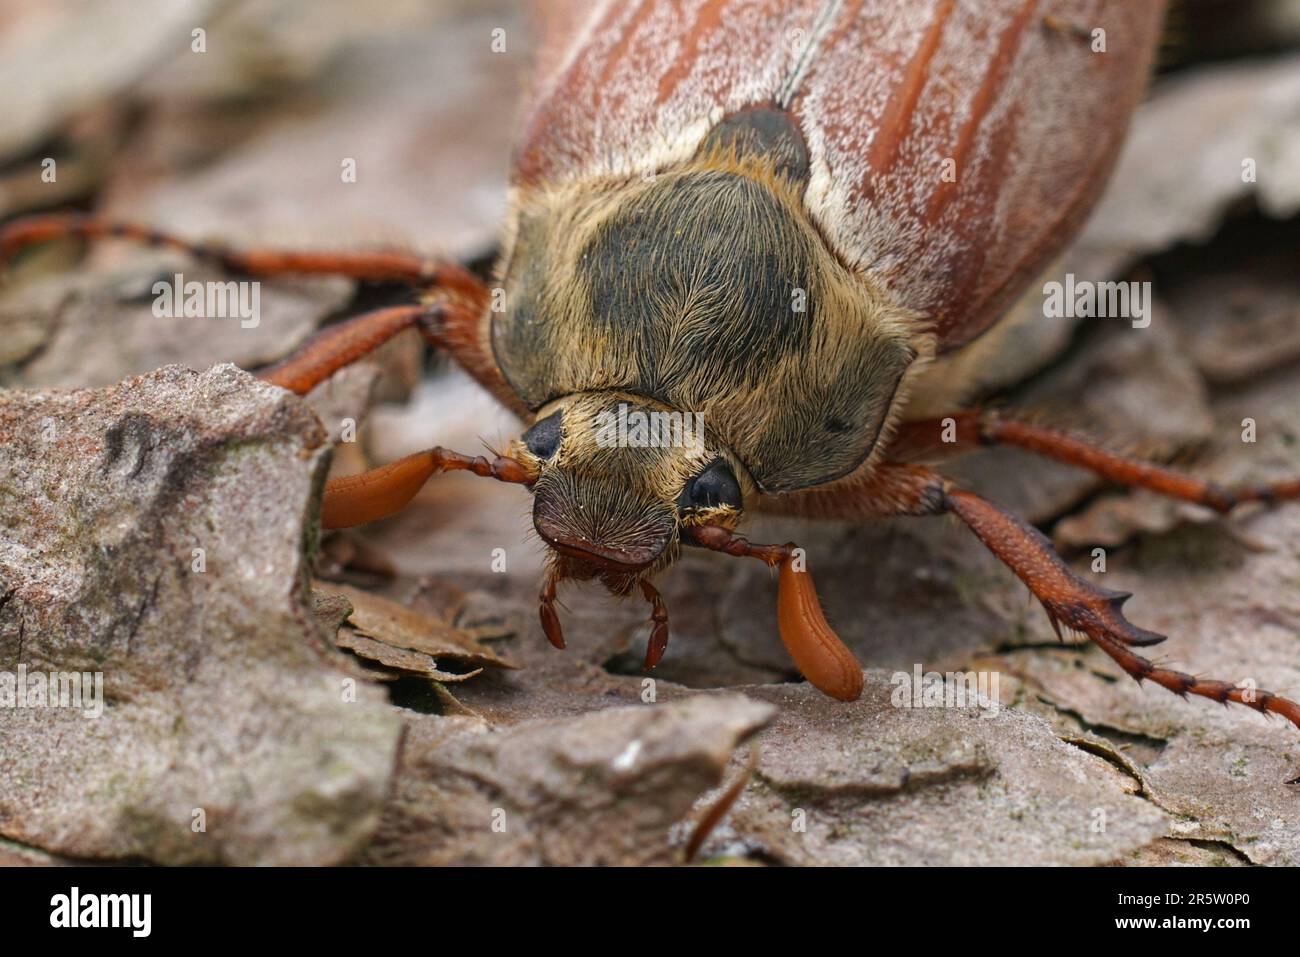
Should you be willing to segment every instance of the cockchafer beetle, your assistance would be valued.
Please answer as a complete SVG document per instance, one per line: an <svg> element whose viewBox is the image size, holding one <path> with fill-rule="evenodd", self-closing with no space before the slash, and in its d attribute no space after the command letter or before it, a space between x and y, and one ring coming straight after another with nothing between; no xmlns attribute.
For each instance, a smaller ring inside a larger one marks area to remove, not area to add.
<svg viewBox="0 0 1300 957"><path fill-rule="evenodd" d="M0 256L55 237L120 238L177 248L245 275L331 274L411 285L419 301L366 314L326 330L264 377L300 395L404 329L415 326L529 425L504 454L489 459L436 448L327 484L321 525L331 529L373 521L401 509L433 473L461 469L532 489L534 526L551 551L539 611L546 637L563 648L555 586L566 579L597 580L618 596L640 590L654 609L645 667L655 666L668 644L668 614L651 581L691 545L779 566L778 615L781 636L803 675L827 694L850 701L862 692L863 671L822 615L801 551L792 545L755 545L734 532L745 510L856 518L954 513L1038 596L1054 625L1085 633L1134 678L1300 721L1300 706L1279 696L1157 667L1133 650L1163 639L1128 622L1119 610L1127 595L1092 586L1062 562L1038 530L903 456L938 439L933 410L958 410L970 392L959 363L1075 232L1104 184L1149 71L1163 16L1163 0L858 0L689 0L654 2L552 0L540 5L544 39L515 157L509 222L498 274L505 308L494 312L490 289L462 266L393 253L239 252L190 243L157 231L80 216L40 216L14 222L0 234ZM1058 432L979 411L952 411L956 445L1008 444L1226 513L1241 502L1300 498L1300 481L1232 491L1115 455ZM704 427L693 442L601 441L611 416L651 422L698 415ZM1104 53L1087 39L1105 35Z"/></svg>

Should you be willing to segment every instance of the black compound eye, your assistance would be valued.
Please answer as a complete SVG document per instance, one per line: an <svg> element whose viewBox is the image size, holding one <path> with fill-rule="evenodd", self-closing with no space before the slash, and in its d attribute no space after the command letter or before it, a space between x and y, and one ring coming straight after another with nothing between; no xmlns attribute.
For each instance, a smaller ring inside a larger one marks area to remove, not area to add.
<svg viewBox="0 0 1300 957"><path fill-rule="evenodd" d="M556 412L537 422L523 434L522 439L529 452L541 459L546 460L554 456L560 444L561 438L561 412Z"/></svg>
<svg viewBox="0 0 1300 957"><path fill-rule="evenodd" d="M679 505L684 508L706 508L724 505L739 509L743 507L743 499L738 481L728 464L722 459L717 459L687 484L679 501Z"/></svg>

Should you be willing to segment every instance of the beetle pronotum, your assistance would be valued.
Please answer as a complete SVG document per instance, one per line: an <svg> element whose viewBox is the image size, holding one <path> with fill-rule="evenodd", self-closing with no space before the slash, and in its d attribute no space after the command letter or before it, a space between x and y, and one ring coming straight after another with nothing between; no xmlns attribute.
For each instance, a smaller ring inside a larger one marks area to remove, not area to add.
<svg viewBox="0 0 1300 957"><path fill-rule="evenodd" d="M501 456L476 458L436 448L326 486L321 515L327 529L373 521L401 509L432 474L461 469L531 489L534 527L551 550L539 607L544 634L563 647L555 590L565 579L597 580L619 596L640 590L653 607L646 666L654 667L668 643L668 612L651 582L690 545L779 567L778 625L795 663L817 688L846 701L861 694L863 670L826 624L799 548L751 543L735 532L744 510L859 518L953 513L1031 588L1056 626L1083 632L1137 679L1300 721L1300 706L1284 698L1158 667L1133 650L1163 639L1128 622L1119 610L1127 595L1097 588L1073 573L1036 529L902 456L939 440L935 411L951 412L958 447L1007 444L1093 470L1115 483L1148 488L1225 512L1242 502L1300 498L1300 481L1233 491L1111 454L1071 437L1008 418L959 409L969 391L957 364L1074 233L1103 185L1150 68L1164 10L1159 0L864 0L693 0L629 3L551 2L540 5L546 30L515 158L509 223L498 275L506 309L492 312L489 288L460 266L396 254L217 250L147 229L78 216L42 216L14 222L0 234L0 256L55 237L120 238L175 247L247 275L332 274L411 285L418 301L360 316L322 333L264 377L300 395L404 329L417 327L530 426ZM605 442L600 432L611 416L701 416L700 442Z"/></svg>

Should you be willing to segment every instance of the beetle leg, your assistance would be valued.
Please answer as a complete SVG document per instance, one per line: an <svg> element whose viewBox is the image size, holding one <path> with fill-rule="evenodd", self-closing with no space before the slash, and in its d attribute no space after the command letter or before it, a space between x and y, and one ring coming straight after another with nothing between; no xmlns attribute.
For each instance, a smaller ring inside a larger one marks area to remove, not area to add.
<svg viewBox="0 0 1300 957"><path fill-rule="evenodd" d="M532 422L532 412L505 379L488 343L488 290L480 285L479 292L472 296L435 292L430 300L428 313L419 323L419 328L429 344L452 357L458 365L499 401L526 422Z"/></svg>
<svg viewBox="0 0 1300 957"><path fill-rule="evenodd" d="M375 521L393 514L405 506L432 475L440 472L462 470L504 482L531 485L536 477L519 461L505 457L467 456L438 446L363 473L330 480L325 487L321 513L321 527L327 529L343 528Z"/></svg>
<svg viewBox="0 0 1300 957"><path fill-rule="evenodd" d="M846 503L846 511L880 516L956 514L988 548L1024 582L1043 605L1055 628L1059 624L1085 634L1137 681L1148 679L1181 696L1192 694L1222 702L1236 702L1266 714L1279 714L1300 727L1300 704L1266 691L1240 688L1223 681L1204 679L1155 665L1130 649L1135 646L1151 645L1164 637L1131 624L1120 611L1127 594L1096 587L1078 575L1058 556L1045 536L1017 517L972 493L955 490L937 474L920 466L886 462L877 467L870 478L855 488L855 503Z"/></svg>
<svg viewBox="0 0 1300 957"><path fill-rule="evenodd" d="M416 327L432 346L449 354L462 368L506 406L526 420L532 417L504 378L489 351L481 348L477 332L483 312L477 303L436 293L426 304L397 306L366 313L320 331L289 357L259 373L259 378L303 395L341 369L364 357L407 328Z"/></svg>
<svg viewBox="0 0 1300 957"><path fill-rule="evenodd" d="M647 648L644 666L645 670L652 670L661 659L667 647L669 636L668 614L661 596L649 581L643 579L640 583L643 594L652 604L652 613L651 620L653 625Z"/></svg>
<svg viewBox="0 0 1300 957"><path fill-rule="evenodd" d="M1009 513L971 493L955 491L947 494L948 509L960 517L992 552L1021 578L1042 602L1050 618L1087 635L1138 682L1147 679L1181 696L1193 694L1225 703L1233 701L1266 714L1278 713L1300 727L1300 705L1266 691L1240 688L1224 681L1201 678L1156 665L1131 650L1129 646L1153 643L1163 638L1129 624L1119 609L1128 595L1098 588L1085 581L1064 563L1041 533Z"/></svg>
<svg viewBox="0 0 1300 957"><path fill-rule="evenodd" d="M310 339L292 355L260 373L259 378L300 395L305 395L340 369L364 357L398 334L427 318L429 311L425 306L405 305L369 312L325 329Z"/></svg>
<svg viewBox="0 0 1300 957"><path fill-rule="evenodd" d="M210 244L192 242L149 228L82 215L38 215L18 219L0 229L0 265L29 246L69 237L92 241L115 238L155 247L175 249L216 264L229 271L263 277L287 275L337 275L363 281L405 283L418 288L426 297L425 307L410 306L381 310L322 331L291 357L264 373L263 377L303 395L335 371L360 358L410 325L417 325L429 343L448 354L495 397L527 420L528 413L501 373L486 343L484 321L489 292L479 279L457 263L423 259L408 254L388 252L312 252L257 249L237 251Z"/></svg>
<svg viewBox="0 0 1300 957"><path fill-rule="evenodd" d="M851 652L838 638L825 620L811 576L806 567L803 550L792 544L778 545L756 545L720 526L705 525L685 528L682 532L683 540L687 543L739 557L752 557L779 569L778 600L778 625L783 643L800 671L816 688L840 700L851 701L859 698L863 685L862 668Z"/></svg>
<svg viewBox="0 0 1300 957"><path fill-rule="evenodd" d="M392 252L340 252L288 251L263 249L229 250L215 244L192 242L150 228L79 214L51 214L20 218L0 229L0 262L4 262L29 246L68 237L93 241L116 238L150 246L180 250L196 258L213 262L232 272L265 277L288 275L337 275L364 281L406 283L419 286L435 286L452 289L471 295L481 294L482 284L472 273L455 263L422 259L408 254Z"/></svg>
<svg viewBox="0 0 1300 957"><path fill-rule="evenodd" d="M1087 469L1118 485L1143 488L1177 499L1204 506L1224 514L1244 502L1270 503L1300 498L1300 479L1231 490L1215 483L1186 476L1169 469L1114 454L1064 432L987 412L967 411L950 417L954 443L942 443L939 438L946 424L944 420L909 423L900 429L891 447L891 454L908 454L929 448L955 450L986 445L1005 445L1023 449L1068 464Z"/></svg>
<svg viewBox="0 0 1300 957"><path fill-rule="evenodd" d="M561 650L565 648L565 642L561 625L555 608L556 598L556 588L559 578L552 568L545 579L539 597L539 615L545 635L554 647Z"/></svg>

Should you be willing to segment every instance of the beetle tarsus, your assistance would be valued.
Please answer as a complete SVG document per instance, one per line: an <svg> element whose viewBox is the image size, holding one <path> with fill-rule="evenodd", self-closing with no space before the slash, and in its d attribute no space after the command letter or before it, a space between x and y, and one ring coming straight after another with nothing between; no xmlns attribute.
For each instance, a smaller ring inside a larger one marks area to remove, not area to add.
<svg viewBox="0 0 1300 957"><path fill-rule="evenodd" d="M808 505L821 507L812 514L884 517L955 514L972 530L988 549L1023 581L1042 604L1059 638L1064 628L1088 637L1135 679L1150 680L1180 695L1192 694L1224 702L1239 703L1265 714L1279 714L1300 727L1300 704L1269 692L1193 676L1155 665L1131 649L1163 642L1164 636L1131 624L1121 611L1130 594L1097 587L1076 574L1057 554L1046 537L1031 525L983 498L955 488L932 470L916 464L885 461L866 480L841 492L837 502L811 491L802 513L809 514ZM687 540L734 554L743 554L723 529ZM956 423L958 436L973 437L976 420L969 417ZM904 445L912 445L919 432L909 428Z"/></svg>
<svg viewBox="0 0 1300 957"><path fill-rule="evenodd" d="M1164 640L1164 636L1135 626L1120 611L1129 594L1099 588L1080 577L1057 554L1046 537L1014 515L969 492L953 491L946 496L947 509L957 515L1004 564L1026 583L1043 604L1055 628L1061 624L1088 637L1137 681L1149 680L1181 696L1192 694L1225 703L1236 702L1266 715L1279 714L1300 728L1300 704L1270 692L1192 675L1162 667L1137 654L1131 648L1152 645Z"/></svg>

